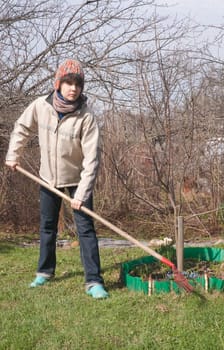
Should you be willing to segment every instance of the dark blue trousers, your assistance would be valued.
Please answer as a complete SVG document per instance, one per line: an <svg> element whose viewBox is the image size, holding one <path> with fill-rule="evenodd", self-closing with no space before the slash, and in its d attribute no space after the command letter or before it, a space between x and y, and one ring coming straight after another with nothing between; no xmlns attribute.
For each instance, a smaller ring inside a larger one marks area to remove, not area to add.
<svg viewBox="0 0 224 350"><path fill-rule="evenodd" d="M56 267L56 244L58 225L59 213L62 199L55 194L43 187L40 187L40 253L37 274L43 274L49 276L49 277L54 276ZM84 268L86 284L97 283L103 284L103 280L100 273L100 260L98 242L92 218L81 211L74 210L74 217L77 229L77 233L79 238L81 260ZM93 204L92 195L83 205L92 210ZM68 187L69 192L71 197L73 197L77 187ZM65 189L59 189L63 191Z"/></svg>

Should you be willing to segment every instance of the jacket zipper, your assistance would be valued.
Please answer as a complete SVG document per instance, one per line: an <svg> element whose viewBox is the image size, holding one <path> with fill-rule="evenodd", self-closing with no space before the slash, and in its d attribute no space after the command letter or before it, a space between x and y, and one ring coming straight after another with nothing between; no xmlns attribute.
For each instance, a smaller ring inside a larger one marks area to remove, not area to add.
<svg viewBox="0 0 224 350"><path fill-rule="evenodd" d="M59 127L63 122L64 121L70 117L74 116L70 114L69 114L65 116L61 119L57 116L57 125L54 132L56 135L56 142L55 159L55 179L54 183L55 182L54 186L58 185L57 184L57 159L58 143L58 131Z"/></svg>

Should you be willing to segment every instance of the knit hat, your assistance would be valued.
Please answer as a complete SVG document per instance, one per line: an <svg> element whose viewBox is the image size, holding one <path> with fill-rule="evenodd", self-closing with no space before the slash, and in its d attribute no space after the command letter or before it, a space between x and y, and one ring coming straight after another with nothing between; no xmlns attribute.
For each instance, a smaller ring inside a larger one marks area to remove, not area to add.
<svg viewBox="0 0 224 350"><path fill-rule="evenodd" d="M68 74L72 73L73 74L78 74L84 81L84 72L81 63L78 61L70 59L68 59L59 66L56 72L54 84L54 88L55 90L59 90L60 84L60 80L65 76Z"/></svg>

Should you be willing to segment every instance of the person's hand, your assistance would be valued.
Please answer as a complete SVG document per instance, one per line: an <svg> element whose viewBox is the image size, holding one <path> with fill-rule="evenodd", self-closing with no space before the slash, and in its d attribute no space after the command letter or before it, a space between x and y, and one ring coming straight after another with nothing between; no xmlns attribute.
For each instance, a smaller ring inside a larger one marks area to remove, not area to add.
<svg viewBox="0 0 224 350"><path fill-rule="evenodd" d="M71 202L71 206L73 209L80 210L80 209L82 205L82 201L76 200L77 199L72 199Z"/></svg>
<svg viewBox="0 0 224 350"><path fill-rule="evenodd" d="M20 164L19 163L15 161L6 161L5 164L7 166L13 171L16 171L16 166Z"/></svg>

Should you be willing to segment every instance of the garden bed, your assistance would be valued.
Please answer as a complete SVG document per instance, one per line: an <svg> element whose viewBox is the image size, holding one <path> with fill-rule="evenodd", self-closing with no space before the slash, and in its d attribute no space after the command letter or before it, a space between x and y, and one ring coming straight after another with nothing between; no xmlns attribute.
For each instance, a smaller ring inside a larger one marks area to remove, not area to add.
<svg viewBox="0 0 224 350"><path fill-rule="evenodd" d="M123 263L121 269L124 284L129 290L140 291L146 294L160 293L163 292L168 293L172 291L179 293L180 289L174 280L172 271L166 265L162 264L152 256L142 257L142 258ZM200 248L184 248L184 269L183 273L190 283L195 287L199 286L208 291L215 290L224 291L224 249L218 248ZM175 248L171 249L168 249L166 256L164 251L160 253L176 264L175 259Z"/></svg>

